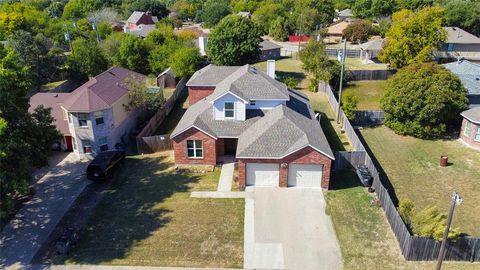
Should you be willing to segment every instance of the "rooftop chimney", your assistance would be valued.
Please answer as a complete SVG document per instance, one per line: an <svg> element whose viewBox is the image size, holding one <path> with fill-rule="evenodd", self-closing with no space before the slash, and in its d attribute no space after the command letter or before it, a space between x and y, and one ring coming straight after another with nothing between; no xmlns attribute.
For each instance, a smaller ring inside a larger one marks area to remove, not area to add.
<svg viewBox="0 0 480 270"><path fill-rule="evenodd" d="M274 79L275 79L275 60L267 60L267 75Z"/></svg>

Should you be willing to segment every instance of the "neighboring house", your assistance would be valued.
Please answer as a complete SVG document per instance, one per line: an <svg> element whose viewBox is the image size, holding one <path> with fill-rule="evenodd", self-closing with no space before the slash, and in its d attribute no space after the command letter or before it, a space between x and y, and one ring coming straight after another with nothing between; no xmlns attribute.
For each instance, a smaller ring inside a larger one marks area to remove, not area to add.
<svg viewBox="0 0 480 270"><path fill-rule="evenodd" d="M341 40L343 36L343 31L347 28L350 23L345 21L340 21L328 27L327 30L326 36L323 40L327 43L339 43Z"/></svg>
<svg viewBox="0 0 480 270"><path fill-rule="evenodd" d="M242 190L246 186L266 186L285 187L290 186L329 187L331 166L334 156L320 125L315 119L307 97L297 91L288 89L286 85L249 65L239 66L220 66L208 65L195 73L187 83L190 106L171 135L174 147L175 161L178 166L187 165L215 165L225 156L234 156L238 163L239 185Z"/></svg>
<svg viewBox="0 0 480 270"><path fill-rule="evenodd" d="M71 93L38 93L30 98L31 110L40 105L52 108L52 115L55 119L56 128L64 135L63 149L72 150L81 158L90 153L94 154L103 151L114 148L116 144L128 140L128 134L136 127L136 121L140 114L137 110L133 112L126 110L125 105L129 103L128 91L123 85L126 78L136 78L142 81L146 80L146 76L123 68L113 67L91 79Z"/></svg>
<svg viewBox="0 0 480 270"><path fill-rule="evenodd" d="M384 41L385 40L381 38L377 38L361 44L356 45L354 48L360 50L360 60L366 63L370 60L376 58L378 54L379 54L383 47Z"/></svg>
<svg viewBox="0 0 480 270"><path fill-rule="evenodd" d="M127 22L126 27L131 31L135 30L137 28L141 25L155 25L155 23L159 21L158 20L156 16L152 16L152 14L150 11L144 12L138 11L134 11L127 20Z"/></svg>
<svg viewBox="0 0 480 270"><path fill-rule="evenodd" d="M261 51L260 60L275 60L281 58L281 46L267 40L263 40L259 45Z"/></svg>
<svg viewBox="0 0 480 270"><path fill-rule="evenodd" d="M130 30L126 28L125 27L124 32L129 33L138 37L144 38L147 37L148 33L155 29L157 27L154 25L146 25L142 24L133 30Z"/></svg>
<svg viewBox="0 0 480 270"><path fill-rule="evenodd" d="M337 16L336 20L339 21L351 21L352 17L353 19L353 14L351 10L349 9L345 9L340 11L337 10Z"/></svg>
<svg viewBox="0 0 480 270"><path fill-rule="evenodd" d="M442 65L446 68L459 77L462 83L468 92L469 103L470 107L480 106L480 64L473 63L467 60L458 60L458 61Z"/></svg>
<svg viewBox="0 0 480 270"><path fill-rule="evenodd" d="M178 83L179 79L170 67L168 68L157 76L157 85L160 89L169 88L175 88L177 83Z"/></svg>
<svg viewBox="0 0 480 270"><path fill-rule="evenodd" d="M471 109L470 109L461 113L463 120L461 129L460 138L463 142L470 146L471 146L480 150L480 107L476 107Z"/></svg>
<svg viewBox="0 0 480 270"><path fill-rule="evenodd" d="M443 27L447 32L447 40L441 48L434 54L437 61L443 63L454 61L461 58L476 62L480 62L480 38L475 36L460 28L456 27Z"/></svg>

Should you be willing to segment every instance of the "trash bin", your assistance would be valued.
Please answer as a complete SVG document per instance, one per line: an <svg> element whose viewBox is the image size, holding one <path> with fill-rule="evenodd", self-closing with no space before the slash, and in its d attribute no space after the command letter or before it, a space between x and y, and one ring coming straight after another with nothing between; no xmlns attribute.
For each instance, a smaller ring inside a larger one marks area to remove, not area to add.
<svg viewBox="0 0 480 270"><path fill-rule="evenodd" d="M448 156L444 155L442 155L440 159L440 166L442 167L446 167L448 164Z"/></svg>

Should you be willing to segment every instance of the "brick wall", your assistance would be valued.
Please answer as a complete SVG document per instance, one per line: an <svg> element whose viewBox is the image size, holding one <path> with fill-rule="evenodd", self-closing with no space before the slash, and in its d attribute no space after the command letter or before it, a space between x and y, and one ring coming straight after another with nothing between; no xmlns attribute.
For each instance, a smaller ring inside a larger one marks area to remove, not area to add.
<svg viewBox="0 0 480 270"><path fill-rule="evenodd" d="M223 138L218 138L216 144L216 149L217 157L223 156L224 154L224 148L225 142Z"/></svg>
<svg viewBox="0 0 480 270"><path fill-rule="evenodd" d="M215 165L217 156L216 151L216 140L200 131L194 128L191 128L173 139L173 144L175 159L175 163L178 165L193 165L197 164L206 165ZM188 158L186 152L186 144L187 140L202 140L203 144L203 158Z"/></svg>
<svg viewBox="0 0 480 270"><path fill-rule="evenodd" d="M323 165L323 176L321 182L322 188L328 189L330 185L330 179L332 160L320 153L310 147L306 147L282 159L278 159L274 160L270 159L241 159L238 161L239 179L239 187L244 190L246 182L246 163L287 163L287 166L280 166L280 172L279 187L287 187L288 179L288 164L316 164Z"/></svg>
<svg viewBox="0 0 480 270"><path fill-rule="evenodd" d="M189 104L190 106L202 99L208 96L214 92L215 87L188 87L188 98Z"/></svg>
<svg viewBox="0 0 480 270"><path fill-rule="evenodd" d="M463 119L460 136L462 140L463 141L469 145L474 146L472 147L479 148L480 150L480 141L475 141L474 139L477 128L480 128L480 125L473 123L471 124L471 128L469 136L465 135L464 131L465 131L466 124L468 120L467 119Z"/></svg>

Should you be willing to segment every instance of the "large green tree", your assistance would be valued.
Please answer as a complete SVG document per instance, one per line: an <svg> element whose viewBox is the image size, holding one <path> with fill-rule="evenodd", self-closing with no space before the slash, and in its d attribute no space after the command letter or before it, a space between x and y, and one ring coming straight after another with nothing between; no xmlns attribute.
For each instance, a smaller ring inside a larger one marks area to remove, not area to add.
<svg viewBox="0 0 480 270"><path fill-rule="evenodd" d="M349 25L344 29L343 34L345 38L351 42L358 42L360 43L368 41L369 37L375 33L374 29L371 22L367 20L355 20Z"/></svg>
<svg viewBox="0 0 480 270"><path fill-rule="evenodd" d="M450 0L445 2L444 7L446 11L445 15L446 19L446 25L460 27L465 30L475 35L480 36L480 1L476 0Z"/></svg>
<svg viewBox="0 0 480 270"><path fill-rule="evenodd" d="M186 48L181 48L171 55L171 67L173 71L176 75L180 77L187 76L191 76L199 67L202 61L202 57L200 55L198 48L192 48L184 47Z"/></svg>
<svg viewBox="0 0 480 270"><path fill-rule="evenodd" d="M227 1L209 0L204 4L202 11L201 9L201 11L199 16L201 20L201 21L205 27L212 27L216 25L220 20L230 13L230 10L229 5Z"/></svg>
<svg viewBox="0 0 480 270"><path fill-rule="evenodd" d="M385 125L389 127L398 134L406 135L410 135L421 138L436 138L444 135L449 125L454 123L459 117L459 113L468 107L467 91L463 86L458 77L440 65L433 63L414 63L402 69L396 74L388 80L386 91L381 101L381 106L385 113Z"/></svg>
<svg viewBox="0 0 480 270"><path fill-rule="evenodd" d="M292 20L296 23L295 27L300 27L303 32L309 34L316 30L317 26L321 26L325 27L332 22L335 16L335 12L334 5L332 0L298 0L294 2Z"/></svg>
<svg viewBox="0 0 480 270"><path fill-rule="evenodd" d="M28 192L30 174L32 167L44 166L48 159L50 145L60 140L60 135L53 125L49 109L41 108L36 109L32 114L28 112L28 93L31 89L30 75L27 67L20 64L18 54L12 49L5 50L0 47L0 164L0 217L6 216L13 207L13 202L15 198Z"/></svg>
<svg viewBox="0 0 480 270"><path fill-rule="evenodd" d="M69 55L68 60L68 64L73 74L77 74L84 77L86 76L93 77L104 71L108 68L108 62L102 51L95 42L89 40L81 39L76 39L72 44L73 52Z"/></svg>
<svg viewBox="0 0 480 270"><path fill-rule="evenodd" d="M281 16L286 17L287 9L282 4L274 2L263 2L258 8L252 15L252 19L257 25L264 33L268 33L269 28L272 23L277 17Z"/></svg>
<svg viewBox="0 0 480 270"><path fill-rule="evenodd" d="M145 74L149 73L148 61L149 49L146 43L141 38L134 36L130 34L124 34L122 37L120 47L118 48L118 52L115 57L114 63L118 65L126 68L140 73Z"/></svg>
<svg viewBox="0 0 480 270"><path fill-rule="evenodd" d="M276 17L278 18L274 20L270 26L269 31L269 36L276 40L283 41L287 40L289 35L290 29L288 21L283 17Z"/></svg>
<svg viewBox="0 0 480 270"><path fill-rule="evenodd" d="M415 12L408 10L402 10L393 14L393 19L391 27L386 36L387 41L378 57L382 61L389 64L394 68L400 68L415 61L430 61L433 51L443 44L447 37L446 32L442 27L444 11L441 7L428 7Z"/></svg>
<svg viewBox="0 0 480 270"><path fill-rule="evenodd" d="M330 60L328 54L326 53L325 46L322 41L316 41L315 39L311 39L307 44L305 48L300 52L300 58L303 64L303 68L311 75L310 90L315 91L320 81L330 82L336 77L335 75L337 72L337 64L332 60Z"/></svg>
<svg viewBox="0 0 480 270"><path fill-rule="evenodd" d="M352 11L355 16L359 18L371 18L386 17L390 15L395 11L396 7L395 0L356 0L352 7Z"/></svg>
<svg viewBox="0 0 480 270"><path fill-rule="evenodd" d="M256 60L260 54L259 43L261 42L260 31L252 21L246 18L236 15L229 15L220 21L215 28L211 31L207 45L207 54L209 59L217 65L240 65L252 62Z"/></svg>

